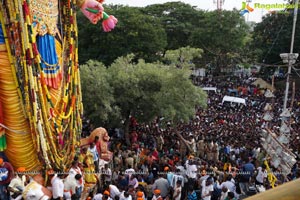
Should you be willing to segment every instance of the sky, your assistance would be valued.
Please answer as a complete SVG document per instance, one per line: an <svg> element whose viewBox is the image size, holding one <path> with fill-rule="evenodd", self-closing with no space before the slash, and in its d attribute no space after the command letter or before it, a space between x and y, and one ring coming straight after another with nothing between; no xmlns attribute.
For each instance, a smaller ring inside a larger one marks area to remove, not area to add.
<svg viewBox="0 0 300 200"><path fill-rule="evenodd" d="M174 2L179 1L181 0L105 0L105 3L110 4L120 4L124 5L142 7L153 4L161 4L167 2ZM215 10L217 6L213 3L218 0L182 0L180 1L191 5L192 5L204 10ZM268 10L260 8L255 8L254 11L244 15L246 21L251 21L260 22L262 18L262 16L269 12L268 11ZM247 0L223 0L224 2L222 8L226 10L231 10L234 8L240 10L242 6L242 2ZM252 1L248 4L253 7L255 3L266 4L286 3L288 1L286 0L250 0L248 1ZM277 9L272 9L275 10Z"/></svg>

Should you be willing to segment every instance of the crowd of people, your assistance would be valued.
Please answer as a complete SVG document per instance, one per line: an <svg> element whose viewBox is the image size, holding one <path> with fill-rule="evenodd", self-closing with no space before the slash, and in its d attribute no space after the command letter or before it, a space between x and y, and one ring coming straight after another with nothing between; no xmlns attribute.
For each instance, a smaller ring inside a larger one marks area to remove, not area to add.
<svg viewBox="0 0 300 200"><path fill-rule="evenodd" d="M299 124L300 100L300 93L296 93L293 106L293 119L291 125L291 134L289 147L297 157L297 162L293 167L290 174L283 174L280 168L275 168L261 144L261 130L266 123L263 119L264 107L268 101L272 101L274 118L268 125L278 132L281 120L279 116L281 112L283 91L279 90L274 91L275 98L270 100L264 96L265 90L252 85L248 78L240 77L235 79L231 78L225 81L209 78L203 79L200 86L213 87L219 88L216 92L208 91L208 109L198 108L194 117L187 123L181 122L175 123L159 117L150 124L139 124L132 116L129 137L126 142L125 134L119 129L112 131L109 147L113 155L109 162L105 162L98 157L101 153L101 147L97 137L88 148L82 148L80 155L76 156L68 173L52 175L49 184L52 191L53 199L78 199L83 197L96 200L104 199L139 200L161 200L165 199L182 200L220 200L241 199L245 197L272 187L268 179L269 172L266 170L271 170L277 179L275 186L300 177L299 145L299 138L300 128ZM0 191L9 191L10 199L20 199L20 189L31 180L22 176L23 169L18 169L14 174L0 180ZM246 99L246 105L221 103L223 95L236 95ZM96 193L86 189L88 184L97 184L97 189ZM6 168L9 172L9 163L0 160L0 170ZM1 199L6 200L2 195Z"/></svg>

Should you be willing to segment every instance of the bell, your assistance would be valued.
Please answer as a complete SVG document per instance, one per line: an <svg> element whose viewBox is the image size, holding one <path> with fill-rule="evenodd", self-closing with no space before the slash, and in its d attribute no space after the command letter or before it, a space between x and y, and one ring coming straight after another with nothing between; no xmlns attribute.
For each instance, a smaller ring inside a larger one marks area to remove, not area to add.
<svg viewBox="0 0 300 200"><path fill-rule="evenodd" d="M266 98L270 98L274 97L274 94L268 89L265 93L264 95Z"/></svg>
<svg viewBox="0 0 300 200"><path fill-rule="evenodd" d="M282 134L281 134L278 139L279 142L283 144L288 144L289 143L289 139L286 135Z"/></svg>
<svg viewBox="0 0 300 200"><path fill-rule="evenodd" d="M287 118L291 117L291 114L289 109L285 109L280 115L280 117L284 117Z"/></svg>
<svg viewBox="0 0 300 200"><path fill-rule="evenodd" d="M282 153L282 148L279 144L275 149L277 155L281 155Z"/></svg>
<svg viewBox="0 0 300 200"><path fill-rule="evenodd" d="M264 115L263 119L266 121L271 121L273 118L273 116L268 112L267 111Z"/></svg>
<svg viewBox="0 0 300 200"><path fill-rule="evenodd" d="M275 168L279 168L278 167L280 164L281 163L279 158L277 157L276 157L272 159L273 163L273 165Z"/></svg>
<svg viewBox="0 0 300 200"><path fill-rule="evenodd" d="M280 128L280 132L283 133L290 133L290 127L288 127L286 123L283 122Z"/></svg>

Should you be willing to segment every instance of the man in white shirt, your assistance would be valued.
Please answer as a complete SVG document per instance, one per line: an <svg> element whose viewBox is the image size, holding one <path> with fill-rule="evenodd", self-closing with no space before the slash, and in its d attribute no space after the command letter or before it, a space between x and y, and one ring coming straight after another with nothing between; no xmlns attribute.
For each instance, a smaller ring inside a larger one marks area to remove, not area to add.
<svg viewBox="0 0 300 200"><path fill-rule="evenodd" d="M131 167L133 166L128 166L129 168L125 170L125 175L129 177L130 180L131 175L136 173L135 172L135 170Z"/></svg>
<svg viewBox="0 0 300 200"><path fill-rule="evenodd" d="M108 190L110 194L110 196L113 200L115 197L115 196L119 196L121 193L119 190L116 186L111 184L112 185L107 186L109 187L105 189Z"/></svg>
<svg viewBox="0 0 300 200"><path fill-rule="evenodd" d="M52 196L54 200L63 200L64 194L64 186L63 179L62 179L64 175L64 174L60 173L62 174L55 174L51 181L52 187L52 195L54 196Z"/></svg>
<svg viewBox="0 0 300 200"><path fill-rule="evenodd" d="M220 200L225 200L227 198L228 194L228 192L231 192L228 190L229 189L225 187L227 186L223 186L222 189Z"/></svg>
<svg viewBox="0 0 300 200"><path fill-rule="evenodd" d="M227 177L225 182L224 182L220 185L218 185L218 188L221 189L225 186L227 189L235 194L236 194L236 187L234 183L232 181L232 176L230 173Z"/></svg>
<svg viewBox="0 0 300 200"><path fill-rule="evenodd" d="M211 196L214 189L213 188L213 181L212 177L208 177L207 179L202 182L202 190L201 195L203 200L211 200Z"/></svg>
<svg viewBox="0 0 300 200"><path fill-rule="evenodd" d="M197 164L196 166L195 161L191 160L195 157L191 156L190 155L190 160L187 160L186 165L186 173L188 180L188 185L193 188L194 188L197 176Z"/></svg>
<svg viewBox="0 0 300 200"><path fill-rule="evenodd" d="M255 183L258 185L264 185L265 181L267 177L267 173L266 166L263 164L262 166L257 168L257 172L256 179Z"/></svg>
<svg viewBox="0 0 300 200"><path fill-rule="evenodd" d="M111 183L112 179L112 174L111 170L108 166L108 164L105 164L103 169L102 170L102 174L104 182L104 184L109 185Z"/></svg>
<svg viewBox="0 0 300 200"><path fill-rule="evenodd" d="M123 191L120 195L120 199L118 200L132 200L132 196L126 191Z"/></svg>
<svg viewBox="0 0 300 200"><path fill-rule="evenodd" d="M69 175L67 176L72 176L74 179L76 175L79 174L81 175L81 177L78 181L78 185L79 183L78 187L77 194L79 196L81 196L82 190L83 192L84 184L84 180L82 176L82 172L78 165L78 161L74 161L73 160L72 165L69 171Z"/></svg>
<svg viewBox="0 0 300 200"><path fill-rule="evenodd" d="M177 180L176 185L174 189L173 198L173 200L180 200L181 199L181 195L182 187L181 188L182 181L181 180Z"/></svg>
<svg viewBox="0 0 300 200"><path fill-rule="evenodd" d="M99 193L94 196L93 199L94 200L111 200L113 199L109 196L110 194L107 190L102 193L104 194Z"/></svg>
<svg viewBox="0 0 300 200"><path fill-rule="evenodd" d="M72 195L74 194L78 194L77 190L81 187L80 181L79 180L83 177L79 174L76 174L74 178L74 176L70 176L70 175L65 179L64 186L64 197L66 200L70 200Z"/></svg>
<svg viewBox="0 0 300 200"><path fill-rule="evenodd" d="M20 168L19 167L15 173L17 175L13 178L8 186L8 190L10 191L10 199L13 200L21 200L22 198L22 193L25 187L26 180L26 176L21 174L24 172L25 172L25 168L21 167Z"/></svg>

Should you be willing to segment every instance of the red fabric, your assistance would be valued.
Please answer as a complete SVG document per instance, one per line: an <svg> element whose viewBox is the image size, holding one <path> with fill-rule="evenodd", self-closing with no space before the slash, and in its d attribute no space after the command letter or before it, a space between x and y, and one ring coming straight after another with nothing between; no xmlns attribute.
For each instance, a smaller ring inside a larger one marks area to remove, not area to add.
<svg viewBox="0 0 300 200"><path fill-rule="evenodd" d="M95 144L99 157L101 157L101 143L99 139L96 143L95 141Z"/></svg>

